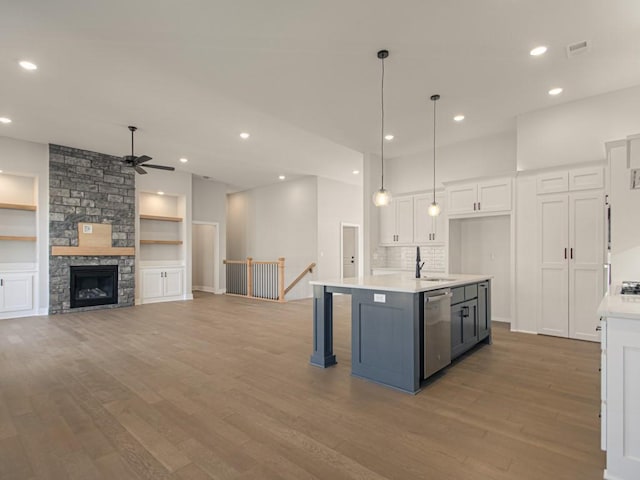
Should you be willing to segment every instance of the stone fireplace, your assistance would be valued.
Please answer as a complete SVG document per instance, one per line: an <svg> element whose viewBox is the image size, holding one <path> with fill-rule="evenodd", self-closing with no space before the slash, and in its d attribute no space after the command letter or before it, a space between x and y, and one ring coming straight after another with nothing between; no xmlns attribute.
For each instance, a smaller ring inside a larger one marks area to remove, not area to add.
<svg viewBox="0 0 640 480"><path fill-rule="evenodd" d="M110 265L98 266L90 265L88 266L70 266L70 308L76 308L94 306L118 304L118 265Z"/></svg>
<svg viewBox="0 0 640 480"><path fill-rule="evenodd" d="M130 306L134 305L135 289L134 255L52 255L52 247L78 247L78 223L111 224L111 243L113 247L135 247L135 174L132 168L121 164L121 158L94 152L56 145L50 145L49 232L50 297L49 314L66 312ZM89 281L83 275L77 276L73 287L77 287L80 280L80 290L85 290L80 296L91 298L75 298L81 294L72 292L72 270L78 273L87 272L86 266L100 272L104 269L116 272L113 291L107 291L106 279L102 273ZM111 298L104 303L106 292Z"/></svg>

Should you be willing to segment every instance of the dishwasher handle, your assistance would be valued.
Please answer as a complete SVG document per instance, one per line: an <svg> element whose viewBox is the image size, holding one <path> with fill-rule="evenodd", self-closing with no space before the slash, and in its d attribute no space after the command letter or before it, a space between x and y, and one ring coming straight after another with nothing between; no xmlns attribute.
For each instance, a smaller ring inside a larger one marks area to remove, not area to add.
<svg viewBox="0 0 640 480"><path fill-rule="evenodd" d="M454 295L450 292L448 292L443 294L434 296L429 296L425 297L425 302L434 302L443 300L446 298L450 298Z"/></svg>

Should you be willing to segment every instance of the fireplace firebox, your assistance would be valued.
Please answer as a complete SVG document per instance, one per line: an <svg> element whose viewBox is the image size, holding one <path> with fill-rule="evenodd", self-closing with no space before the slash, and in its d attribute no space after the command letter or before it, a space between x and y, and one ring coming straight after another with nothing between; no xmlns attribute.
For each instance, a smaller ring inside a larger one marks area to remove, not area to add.
<svg viewBox="0 0 640 480"><path fill-rule="evenodd" d="M105 265L103 266L70 266L70 285L71 289L70 306L72 308L116 304L118 303L118 265Z"/></svg>

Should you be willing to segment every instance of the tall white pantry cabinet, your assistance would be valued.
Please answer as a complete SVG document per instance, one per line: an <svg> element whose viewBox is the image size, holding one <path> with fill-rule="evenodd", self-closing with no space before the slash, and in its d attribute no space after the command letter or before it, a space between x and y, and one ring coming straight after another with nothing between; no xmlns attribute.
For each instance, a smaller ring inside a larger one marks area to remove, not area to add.
<svg viewBox="0 0 640 480"><path fill-rule="evenodd" d="M599 318L595 311L605 291L605 232L604 228L605 208L603 167L597 166L570 170L552 172L539 174L537 178L538 267L538 333L599 342Z"/></svg>

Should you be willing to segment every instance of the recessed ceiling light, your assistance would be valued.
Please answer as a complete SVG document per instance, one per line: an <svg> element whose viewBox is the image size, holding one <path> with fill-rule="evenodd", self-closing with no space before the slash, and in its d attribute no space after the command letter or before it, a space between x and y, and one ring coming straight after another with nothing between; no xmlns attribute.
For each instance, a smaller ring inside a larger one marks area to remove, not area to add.
<svg viewBox="0 0 640 480"><path fill-rule="evenodd" d="M246 132L242 132L241 134L240 132L240 137L243 139L248 139L250 136L250 134Z"/></svg>
<svg viewBox="0 0 640 480"><path fill-rule="evenodd" d="M26 70L31 71L37 70L37 65L29 61L23 60L19 62L19 64L22 68Z"/></svg>
<svg viewBox="0 0 640 480"><path fill-rule="evenodd" d="M355 175L359 174L361 172L358 170L354 170L351 172Z"/></svg>
<svg viewBox="0 0 640 480"><path fill-rule="evenodd" d="M547 52L547 47L545 46L539 46L534 48L530 51L530 55L533 56L538 56L542 55Z"/></svg>
<svg viewBox="0 0 640 480"><path fill-rule="evenodd" d="M0 173L4 172L2 171L4 170L0 170Z"/></svg>
<svg viewBox="0 0 640 480"><path fill-rule="evenodd" d="M182 163L187 163L188 161L188 159L183 157L184 158L180 158L179 161Z"/></svg>
<svg viewBox="0 0 640 480"><path fill-rule="evenodd" d="M5 117L0 117L0 123L4 124L8 124L12 122L13 121L9 118Z"/></svg>
<svg viewBox="0 0 640 480"><path fill-rule="evenodd" d="M557 88L553 88L548 91L548 94L553 96L560 95L558 94L562 93L563 89L559 87L555 87Z"/></svg>
<svg viewBox="0 0 640 480"><path fill-rule="evenodd" d="M465 116L461 114L460 114L453 117L454 121L459 122L463 121L465 118Z"/></svg>
<svg viewBox="0 0 640 480"><path fill-rule="evenodd" d="M279 175L279 180L285 180L286 178L287 177L283 175Z"/></svg>
<svg viewBox="0 0 640 480"><path fill-rule="evenodd" d="M164 192L162 191L158 191L157 194L160 195L164 195Z"/></svg>
<svg viewBox="0 0 640 480"><path fill-rule="evenodd" d="M390 134L386 134L384 138L389 141L390 141L394 139L394 135Z"/></svg>

